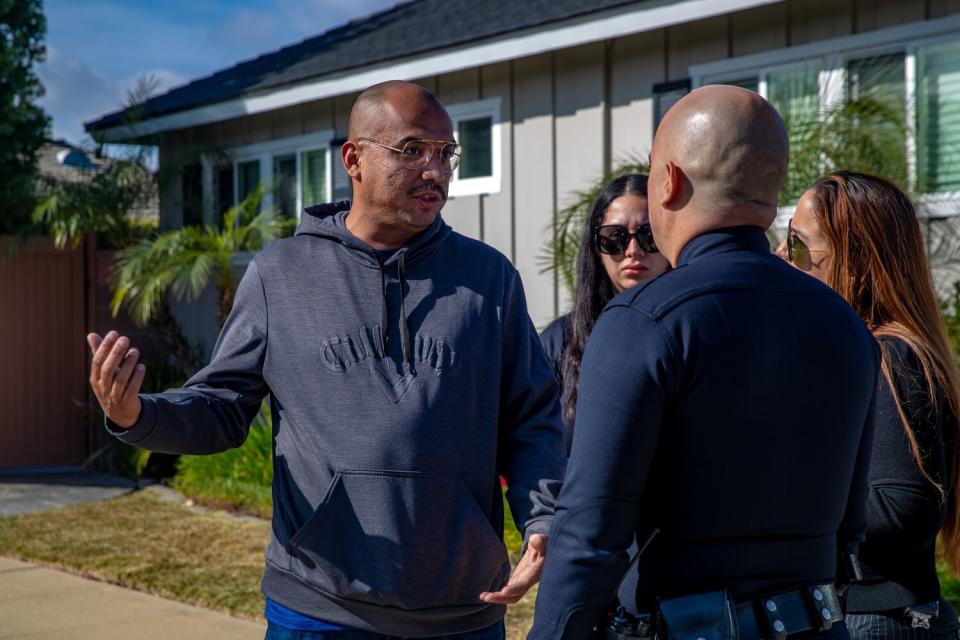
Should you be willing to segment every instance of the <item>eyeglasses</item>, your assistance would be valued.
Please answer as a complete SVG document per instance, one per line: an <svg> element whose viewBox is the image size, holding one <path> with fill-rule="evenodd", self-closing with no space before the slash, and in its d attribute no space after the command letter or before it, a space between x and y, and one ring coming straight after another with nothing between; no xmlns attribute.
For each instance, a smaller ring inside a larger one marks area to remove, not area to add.
<svg viewBox="0 0 960 640"><path fill-rule="evenodd" d="M597 248L602 254L615 255L626 252L632 238L636 239L638 245L645 253L658 253L659 251L655 244L649 222L638 226L632 234L624 225L604 225L596 227L594 235L594 241Z"/></svg>
<svg viewBox="0 0 960 640"><path fill-rule="evenodd" d="M824 250L811 250L807 245L792 229L792 217L788 222L786 239L787 259L796 266L802 269L809 269L812 265L811 254L817 252L826 251Z"/></svg>
<svg viewBox="0 0 960 640"><path fill-rule="evenodd" d="M358 139L358 142L364 142L388 149L399 154L404 169L418 170L427 166L430 162L436 149L439 149L439 156L441 170L447 174L452 174L460 164L462 153L461 145L441 140L411 140L405 143L402 148L397 148L368 139Z"/></svg>

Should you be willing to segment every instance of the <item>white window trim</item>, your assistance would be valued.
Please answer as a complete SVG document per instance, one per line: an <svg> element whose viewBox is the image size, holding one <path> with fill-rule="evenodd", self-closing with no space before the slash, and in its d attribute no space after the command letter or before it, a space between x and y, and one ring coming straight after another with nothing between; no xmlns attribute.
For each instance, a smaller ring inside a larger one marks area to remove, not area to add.
<svg viewBox="0 0 960 640"><path fill-rule="evenodd" d="M455 139L459 140L459 121L485 117L491 117L491 149L492 159L490 176L465 179L459 179L459 168L451 178L448 196L453 197L498 193L501 189L502 163L501 98L496 97L475 101L448 105L446 109L452 120Z"/></svg>
<svg viewBox="0 0 960 640"><path fill-rule="evenodd" d="M296 216L299 220L303 206L301 153L320 150L325 152L325 191L328 198L332 192L331 159L330 144L334 136L333 129L326 129L299 136L284 138L230 148L225 152L234 164L234 203L239 202L239 164L246 162L260 160L260 182L266 186L273 184L273 160L274 156L294 154L296 161ZM274 205L273 191L265 191L262 204L263 209L271 209Z"/></svg>
<svg viewBox="0 0 960 640"><path fill-rule="evenodd" d="M957 37L960 30L960 14L943 18L934 19L848 36L825 40L774 50L767 51L690 66L689 72L693 89L721 77L730 78L763 69L800 62L810 59L845 54L870 55L893 51L911 44L928 44Z"/></svg>
<svg viewBox="0 0 960 640"><path fill-rule="evenodd" d="M928 20L870 32L826 40L702 64L690 66L691 87L696 88L709 83L742 78L747 75L756 75L758 79L758 92L767 97L767 75L771 72L780 71L820 59L822 64L819 85L824 107L842 98L846 84L846 62L851 59L895 53L904 53L908 178L911 189L915 189L917 176L916 97L916 55L919 47L960 39L960 16L955 15L939 19ZM925 194L919 196L919 212L922 217L940 217L960 215L960 192ZM796 206L780 207L774 227L784 229Z"/></svg>

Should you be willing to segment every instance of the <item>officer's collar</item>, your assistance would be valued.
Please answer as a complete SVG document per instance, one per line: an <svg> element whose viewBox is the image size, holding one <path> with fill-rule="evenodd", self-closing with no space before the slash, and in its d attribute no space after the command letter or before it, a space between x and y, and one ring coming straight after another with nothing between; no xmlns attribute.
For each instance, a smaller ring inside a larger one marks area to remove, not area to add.
<svg viewBox="0 0 960 640"><path fill-rule="evenodd" d="M678 258L676 266L680 266L688 263L703 255L739 250L744 250L762 253L770 253L769 241L763 229L755 226L736 226L707 232L691 240L682 250Z"/></svg>

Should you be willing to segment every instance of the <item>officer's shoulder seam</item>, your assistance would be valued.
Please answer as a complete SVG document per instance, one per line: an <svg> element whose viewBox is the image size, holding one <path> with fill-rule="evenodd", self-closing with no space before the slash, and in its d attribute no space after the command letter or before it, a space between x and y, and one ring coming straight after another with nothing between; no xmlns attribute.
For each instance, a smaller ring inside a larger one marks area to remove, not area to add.
<svg viewBox="0 0 960 640"><path fill-rule="evenodd" d="M732 291L751 291L761 293L788 293L792 295L810 295L827 296L836 295L834 291L804 290L786 287L759 287L752 283L743 284L733 284L721 285L713 284L701 286L678 294L666 300L661 301L646 309L649 316L660 320L685 304L702 297L710 295L714 295Z"/></svg>
<svg viewBox="0 0 960 640"><path fill-rule="evenodd" d="M641 316L656 327L670 352L671 356L678 357L680 350L671 334L663 324L662 317L658 317L653 314L648 309L626 302L609 305L603 312L604 314L610 310L619 308L628 309Z"/></svg>

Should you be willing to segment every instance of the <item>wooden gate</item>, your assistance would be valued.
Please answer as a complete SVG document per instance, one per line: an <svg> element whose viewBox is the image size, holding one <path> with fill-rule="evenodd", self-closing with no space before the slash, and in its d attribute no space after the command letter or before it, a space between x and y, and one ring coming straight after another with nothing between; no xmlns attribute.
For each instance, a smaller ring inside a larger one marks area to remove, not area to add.
<svg viewBox="0 0 960 640"><path fill-rule="evenodd" d="M73 466L81 465L91 452L93 434L86 414L88 399L87 370L89 359L85 338L88 327L96 326L95 318L94 253L89 239L76 249L57 250L49 238L29 238L10 253L8 248L9 238L0 238L0 425L0 469Z"/></svg>

